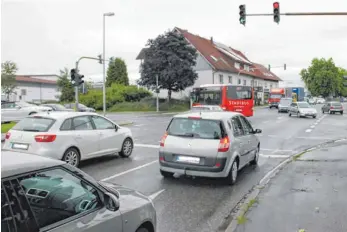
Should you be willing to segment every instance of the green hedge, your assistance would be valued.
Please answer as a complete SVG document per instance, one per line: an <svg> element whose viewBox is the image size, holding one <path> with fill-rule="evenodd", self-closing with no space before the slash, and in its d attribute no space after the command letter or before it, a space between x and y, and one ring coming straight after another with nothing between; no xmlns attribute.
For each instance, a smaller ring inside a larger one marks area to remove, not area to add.
<svg viewBox="0 0 347 232"><path fill-rule="evenodd" d="M137 102L146 97L152 96L152 93L143 88L139 88L133 85L127 86L116 84L114 84L110 87L106 87L106 105L108 109L112 107L117 104L124 102ZM84 95L82 93L79 97L79 101L84 104L97 110L102 110L103 105L103 97L102 90L97 89L93 89L88 91L88 93Z"/></svg>

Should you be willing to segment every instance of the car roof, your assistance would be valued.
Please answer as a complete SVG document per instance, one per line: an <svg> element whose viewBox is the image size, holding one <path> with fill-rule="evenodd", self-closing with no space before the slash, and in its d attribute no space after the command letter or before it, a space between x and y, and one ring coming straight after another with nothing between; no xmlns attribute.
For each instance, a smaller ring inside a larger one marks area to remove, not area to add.
<svg viewBox="0 0 347 232"><path fill-rule="evenodd" d="M281 98L282 101L282 99L285 100L292 100L292 98Z"/></svg>
<svg viewBox="0 0 347 232"><path fill-rule="evenodd" d="M78 116L91 115L98 115L97 113L89 112L82 112L64 111L56 111L52 112L41 112L34 115L28 117L35 117L39 116L44 117L48 117L54 119L65 119Z"/></svg>
<svg viewBox="0 0 347 232"><path fill-rule="evenodd" d="M336 101L332 101L328 103L337 103L341 104L341 102Z"/></svg>
<svg viewBox="0 0 347 232"><path fill-rule="evenodd" d="M48 158L37 155L24 153L15 151L9 151L3 150L1 153L1 177L4 178L20 174L37 170L52 167L61 165L66 164L62 161Z"/></svg>
<svg viewBox="0 0 347 232"><path fill-rule="evenodd" d="M200 117L203 119L221 120L222 119L229 119L234 116L241 115L240 113L227 111L203 111L199 112L188 112L180 114L173 116L173 118L181 118L196 117Z"/></svg>

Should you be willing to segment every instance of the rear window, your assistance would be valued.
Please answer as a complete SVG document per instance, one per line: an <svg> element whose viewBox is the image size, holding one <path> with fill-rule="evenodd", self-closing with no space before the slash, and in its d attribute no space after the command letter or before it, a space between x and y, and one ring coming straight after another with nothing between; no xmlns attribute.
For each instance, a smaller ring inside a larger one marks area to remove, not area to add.
<svg viewBox="0 0 347 232"><path fill-rule="evenodd" d="M222 122L218 120L197 119L189 118L173 118L167 130L169 135L187 137L191 137L205 139L220 139L226 136L223 126Z"/></svg>
<svg viewBox="0 0 347 232"><path fill-rule="evenodd" d="M227 91L227 95L228 99L232 99L247 100L252 99L252 88L247 86L228 86Z"/></svg>
<svg viewBox="0 0 347 232"><path fill-rule="evenodd" d="M54 119L41 117L27 117L29 118L25 118L19 122L12 128L13 130L24 131L43 132L44 132L48 131L55 121Z"/></svg>
<svg viewBox="0 0 347 232"><path fill-rule="evenodd" d="M333 106L341 107L343 105L341 103L335 102L337 103L332 103L332 107Z"/></svg>
<svg viewBox="0 0 347 232"><path fill-rule="evenodd" d="M280 102L280 104L286 105L290 105L292 102L292 100L290 99L281 99Z"/></svg>
<svg viewBox="0 0 347 232"><path fill-rule="evenodd" d="M211 109L208 107L192 107L192 111L207 111Z"/></svg>

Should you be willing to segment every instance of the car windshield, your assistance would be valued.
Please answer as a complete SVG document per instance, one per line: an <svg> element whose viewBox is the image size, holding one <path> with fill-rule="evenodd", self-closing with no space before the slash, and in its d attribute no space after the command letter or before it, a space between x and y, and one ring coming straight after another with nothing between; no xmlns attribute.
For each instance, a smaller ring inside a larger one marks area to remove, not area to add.
<svg viewBox="0 0 347 232"><path fill-rule="evenodd" d="M311 107L308 103L304 102L300 102L298 103L297 103L299 108L311 108Z"/></svg>
<svg viewBox="0 0 347 232"><path fill-rule="evenodd" d="M211 109L208 107L192 107L192 109L190 110L195 111L208 111Z"/></svg>
<svg viewBox="0 0 347 232"><path fill-rule="evenodd" d="M55 120L54 119L41 117L33 116L35 117L29 117L25 118L19 122L12 128L13 130L22 131L44 132L45 132L49 130L49 129L53 124Z"/></svg>
<svg viewBox="0 0 347 232"><path fill-rule="evenodd" d="M292 102L292 100L290 99L281 99L280 102L281 105L290 105Z"/></svg>
<svg viewBox="0 0 347 232"><path fill-rule="evenodd" d="M167 131L169 135L187 137L192 137L206 139L221 139L224 134L223 128L222 126L222 122L217 120L212 120L193 118L173 118L169 126Z"/></svg>
<svg viewBox="0 0 347 232"><path fill-rule="evenodd" d="M59 110L66 110L67 108L62 105L57 104L54 104L50 105L46 105L44 106L53 107Z"/></svg>
<svg viewBox="0 0 347 232"><path fill-rule="evenodd" d="M331 106L341 107L343 105L341 103L336 102L331 104L333 105Z"/></svg>

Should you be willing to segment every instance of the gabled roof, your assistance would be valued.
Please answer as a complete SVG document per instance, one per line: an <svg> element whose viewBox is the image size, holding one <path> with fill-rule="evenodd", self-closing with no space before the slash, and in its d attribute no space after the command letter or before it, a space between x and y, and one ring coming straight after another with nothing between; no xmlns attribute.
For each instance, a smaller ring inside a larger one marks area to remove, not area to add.
<svg viewBox="0 0 347 232"><path fill-rule="evenodd" d="M262 65L255 63L251 62L241 51L234 49L226 45L214 41L213 38L209 39L204 38L190 33L186 30L181 29L176 27L175 30L183 35L197 50L208 62L215 70L242 74L266 80L277 81L281 81L281 79L273 73L269 71ZM245 64L250 67L250 71L246 71L240 64L240 69L235 67L235 63Z"/></svg>
<svg viewBox="0 0 347 232"><path fill-rule="evenodd" d="M16 76L16 81L25 82L37 83L50 84L57 84L57 82L52 80L48 80L36 78L32 78L31 76Z"/></svg>

